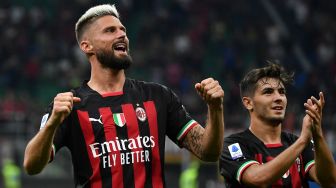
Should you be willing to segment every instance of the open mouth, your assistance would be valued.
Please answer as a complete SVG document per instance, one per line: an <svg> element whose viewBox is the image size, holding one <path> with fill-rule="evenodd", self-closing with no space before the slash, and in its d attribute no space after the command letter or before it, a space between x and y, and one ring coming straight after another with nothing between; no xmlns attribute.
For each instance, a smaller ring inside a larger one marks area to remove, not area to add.
<svg viewBox="0 0 336 188"><path fill-rule="evenodd" d="M113 49L116 51L122 52L126 52L127 47L126 44L127 43L119 42L121 43L117 43L113 45Z"/></svg>

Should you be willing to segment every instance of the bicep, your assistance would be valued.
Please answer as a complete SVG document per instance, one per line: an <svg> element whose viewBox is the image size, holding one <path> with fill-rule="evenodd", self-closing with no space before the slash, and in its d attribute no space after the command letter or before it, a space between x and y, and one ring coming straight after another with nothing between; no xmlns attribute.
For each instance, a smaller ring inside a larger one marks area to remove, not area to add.
<svg viewBox="0 0 336 188"><path fill-rule="evenodd" d="M308 173L310 178L315 182L319 184L320 184L317 177L316 172L316 167L314 164L310 169Z"/></svg>
<svg viewBox="0 0 336 188"><path fill-rule="evenodd" d="M182 146L187 149L193 153L198 157L201 158L202 154L203 156L202 142L204 134L204 128L200 125L198 124L192 128L187 134L182 142Z"/></svg>
<svg viewBox="0 0 336 188"><path fill-rule="evenodd" d="M241 178L240 180L241 184L248 185L246 186L252 187L264 187L261 185L263 183L259 181L257 181L262 179L263 178L259 177L256 176L258 169L260 166L259 164L255 163L256 164L252 164L244 169L243 170L242 168L243 172L241 172ZM263 186L266 187L268 186Z"/></svg>

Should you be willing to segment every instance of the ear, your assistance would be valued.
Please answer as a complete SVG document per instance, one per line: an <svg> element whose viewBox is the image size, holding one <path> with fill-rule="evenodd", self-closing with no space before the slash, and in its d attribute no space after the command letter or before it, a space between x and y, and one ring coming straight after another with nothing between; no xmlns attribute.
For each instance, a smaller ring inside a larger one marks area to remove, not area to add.
<svg viewBox="0 0 336 188"><path fill-rule="evenodd" d="M86 54L90 54L94 52L91 51L93 50L93 46L91 44L88 40L82 40L80 43L80 47L82 51Z"/></svg>
<svg viewBox="0 0 336 188"><path fill-rule="evenodd" d="M251 98L249 97L243 97L242 100L243 104L248 111L252 111L253 109L253 102Z"/></svg>

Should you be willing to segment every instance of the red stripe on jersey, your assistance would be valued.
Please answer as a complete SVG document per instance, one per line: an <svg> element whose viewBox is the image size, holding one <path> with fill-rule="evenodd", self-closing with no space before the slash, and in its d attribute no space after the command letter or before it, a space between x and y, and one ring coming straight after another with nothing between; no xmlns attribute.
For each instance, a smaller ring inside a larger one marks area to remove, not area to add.
<svg viewBox="0 0 336 188"><path fill-rule="evenodd" d="M135 112L132 104L124 104L126 105L122 105L122 110L125 116L127 127L128 135L128 139L133 138L135 141L139 134L139 129L137 120ZM144 187L145 184L146 174L144 163L140 161L134 161L133 165L134 175L135 187ZM132 149L132 152L141 152L144 150L139 147L137 148Z"/></svg>
<svg viewBox="0 0 336 188"><path fill-rule="evenodd" d="M280 177L277 181L273 183L271 187L274 188L282 187L283 185L282 177ZM273 157L269 156L267 156L266 159L267 162L271 161L272 159L273 161Z"/></svg>
<svg viewBox="0 0 336 188"><path fill-rule="evenodd" d="M275 148L283 146L283 144L281 143L278 143L274 144L266 144L264 145L268 148Z"/></svg>
<svg viewBox="0 0 336 188"><path fill-rule="evenodd" d="M114 96L123 95L123 91L119 91L121 92L115 92L105 93L100 96L104 97L110 97Z"/></svg>
<svg viewBox="0 0 336 188"><path fill-rule="evenodd" d="M101 188L102 186L100 171L100 158L98 157L95 158L90 148L90 144L92 144L95 142L95 138L91 122L90 124L88 112L84 111L77 110L78 117L80 126L82 130L84 137L87 149L87 151L90 161L92 170L92 174L90 178L91 188Z"/></svg>
<svg viewBox="0 0 336 188"><path fill-rule="evenodd" d="M255 160L259 162L261 164L263 164L262 155L263 154L255 154Z"/></svg>
<svg viewBox="0 0 336 188"><path fill-rule="evenodd" d="M155 145L152 149L152 181L153 187L158 188L162 188L163 186L162 173L161 166L161 162L159 150L159 142L158 138L159 136L158 131L157 114L155 106L153 101L144 102L144 104L145 109L148 119L149 127L151 136L155 137L154 138Z"/></svg>
<svg viewBox="0 0 336 188"><path fill-rule="evenodd" d="M105 137L107 142L112 141L116 141L117 133L116 126L113 120L113 115L110 108L109 107L105 107L99 109L100 114L102 115L102 119L104 127ZM120 151L116 150L117 151L112 151L109 155L110 158L112 158L112 155L116 155L116 161L115 166L111 166L112 182L112 186L117 188L125 186L123 184L123 170L121 164L120 155Z"/></svg>
<svg viewBox="0 0 336 188"><path fill-rule="evenodd" d="M299 161L296 160L293 164L290 169L290 173L291 177L292 188L300 188L302 187L301 184L300 174L298 173L300 173L298 169L298 163L301 164L300 166L299 164L299 167L302 166L302 161L301 154L299 157Z"/></svg>

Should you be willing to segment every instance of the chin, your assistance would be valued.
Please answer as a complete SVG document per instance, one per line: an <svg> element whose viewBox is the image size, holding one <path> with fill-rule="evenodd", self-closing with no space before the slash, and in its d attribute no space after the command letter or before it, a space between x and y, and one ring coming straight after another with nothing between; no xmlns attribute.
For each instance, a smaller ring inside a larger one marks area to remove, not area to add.
<svg viewBox="0 0 336 188"><path fill-rule="evenodd" d="M277 124L280 123L282 123L284 119L284 117L283 116L279 117L280 116L276 117L269 118L269 121Z"/></svg>

